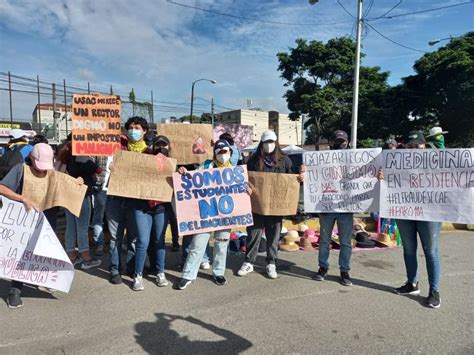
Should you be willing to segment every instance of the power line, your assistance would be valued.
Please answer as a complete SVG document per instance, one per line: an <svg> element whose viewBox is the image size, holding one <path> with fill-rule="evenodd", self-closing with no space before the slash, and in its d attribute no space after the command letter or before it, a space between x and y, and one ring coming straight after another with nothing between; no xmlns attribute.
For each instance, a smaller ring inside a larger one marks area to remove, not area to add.
<svg viewBox="0 0 474 355"><path fill-rule="evenodd" d="M247 21L250 21L263 23L276 25L297 26L325 26L341 24L347 23L353 21L347 21L327 23L295 23L275 21L249 17L231 14L203 8L196 6L181 3L171 0L166 0L167 3L182 7L196 10L216 15L234 18Z"/></svg>
<svg viewBox="0 0 474 355"><path fill-rule="evenodd" d="M351 17L354 19L356 18L355 16L350 13L340 1L341 0L337 0L337 2L342 9Z"/></svg>
<svg viewBox="0 0 474 355"><path fill-rule="evenodd" d="M395 9L402 4L403 0L399 0L397 4L396 4L390 9L383 14L373 19L370 20L380 19L378 18L383 18Z"/></svg>
<svg viewBox="0 0 474 355"><path fill-rule="evenodd" d="M397 45L406 49L423 53L427 53L427 52L422 50L407 46L393 40L383 34L376 29L370 24L368 23L364 23L382 37L387 40Z"/></svg>
<svg viewBox="0 0 474 355"><path fill-rule="evenodd" d="M474 1L469 1L465 2L449 5L444 6L435 8L417 11L389 16L380 16L375 18L369 19L366 20L370 21L374 21L380 19L391 19L406 16L425 13L455 7L474 3Z"/></svg>

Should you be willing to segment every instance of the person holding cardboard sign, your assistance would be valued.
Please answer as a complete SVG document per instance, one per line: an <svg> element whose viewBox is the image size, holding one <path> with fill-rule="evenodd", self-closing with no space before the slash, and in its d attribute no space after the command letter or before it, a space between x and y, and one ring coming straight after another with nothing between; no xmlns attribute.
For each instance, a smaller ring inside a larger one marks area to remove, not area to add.
<svg viewBox="0 0 474 355"><path fill-rule="evenodd" d="M144 289L143 280L143 272L147 250L151 245L150 256L150 264L154 261L156 264L157 273L156 282L158 287L164 287L169 284L164 273L165 265L165 256L166 252L165 245L165 234L170 218L171 202L131 199L129 206L133 212L137 230L137 235L135 261L135 271L133 287L133 291L140 291ZM170 142L168 138L164 136L157 136L155 139L155 144L153 148L153 153L156 153L156 174L163 174L161 168L166 161L171 149Z"/></svg>
<svg viewBox="0 0 474 355"><path fill-rule="evenodd" d="M30 168L35 177L44 178L47 176L48 170L53 170L54 153L52 149L48 144L42 143L38 143L33 148L29 156L30 159L25 162L25 164L21 163L14 166L0 183L0 195L19 202L23 203L27 211L37 208L31 200L22 195L24 178L24 165ZM23 306L21 295L23 283L18 281L11 281L11 287L7 301L9 308L19 308ZM45 216L48 220L53 215L45 213ZM82 184L82 180L78 180L78 184Z"/></svg>
<svg viewBox="0 0 474 355"><path fill-rule="evenodd" d="M196 279L200 265L207 248L210 237L210 231L192 235L188 254L183 269L182 277L175 285L175 289L183 290ZM230 237L230 228L214 231L213 266L212 264L213 280L218 285L224 285L228 282L224 276L226 266L227 250ZM218 140L214 145L214 150L213 159L204 161L199 167L200 170L218 168L224 168L233 166L231 162L232 149L226 140ZM185 175L187 171L183 166L178 171L181 175Z"/></svg>
<svg viewBox="0 0 474 355"><path fill-rule="evenodd" d="M68 174L77 179L81 178L87 186L87 191L83 201L79 216L79 218L67 210L65 210L66 218L65 247L73 265L80 265L81 269L86 270L100 266L102 261L91 256L90 252L88 232L91 213L91 204L92 188L95 182L95 174L100 172L99 166L88 157L80 156L73 156L72 151L72 143L70 140L58 154L58 161L65 166ZM79 255L75 250L77 244Z"/></svg>
<svg viewBox="0 0 474 355"><path fill-rule="evenodd" d="M253 217L254 225L247 228L248 239L245 260L243 264L237 273L240 276L244 276L253 271L253 265L257 259L259 246L264 232L267 239L266 246L267 252L266 263L267 261L266 272L270 279L276 279L278 276L276 270L276 263L283 216L269 216L253 213ZM278 142L276 134L272 130L268 130L262 133L261 140L256 151L250 158L247 164L248 171L291 174L292 163L289 157L283 153ZM297 178L299 182L303 181L303 174L300 169L300 173Z"/></svg>

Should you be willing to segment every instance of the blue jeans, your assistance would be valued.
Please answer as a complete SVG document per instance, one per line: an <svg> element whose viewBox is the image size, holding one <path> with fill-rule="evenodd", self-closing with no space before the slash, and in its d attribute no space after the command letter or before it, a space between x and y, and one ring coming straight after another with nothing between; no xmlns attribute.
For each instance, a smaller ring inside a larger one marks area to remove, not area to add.
<svg viewBox="0 0 474 355"><path fill-rule="evenodd" d="M66 252L74 252L77 241L78 250L80 253L89 251L89 242L88 231L91 212L91 200L90 196L86 196L83 201L79 217L75 216L66 209L65 208L66 221L65 242Z"/></svg>
<svg viewBox="0 0 474 355"><path fill-rule="evenodd" d="M319 216L320 228L319 251L318 259L319 263L319 267L329 269L329 259L331 238L334 225L337 222L340 245L339 266L341 272L349 272L350 268L350 261L352 253L352 242L353 220L353 213L321 213Z"/></svg>
<svg viewBox="0 0 474 355"><path fill-rule="evenodd" d="M182 259L183 265L186 261L189 253L190 247L195 235L187 235L182 237ZM210 256L210 248L208 244L207 245L205 251L205 252L202 258L201 263L211 263Z"/></svg>
<svg viewBox="0 0 474 355"><path fill-rule="evenodd" d="M165 203L163 206L159 206L158 211L154 212L152 209L148 210L142 209L135 209L134 212L137 229L136 251L135 258L135 274L142 276L147 252L151 237L156 240L156 268L159 273L163 273L165 268L165 256L166 252L165 245L165 235L169 220L170 210L171 207L169 203Z"/></svg>
<svg viewBox="0 0 474 355"><path fill-rule="evenodd" d="M202 233L193 236L191 243L189 246L189 251L183 270L182 278L190 280L195 280L197 276L203 257L208 246L208 242L210 238L210 233ZM225 230L214 231L213 265L212 271L214 276L224 276L226 265L227 252L230 236L230 229Z"/></svg>
<svg viewBox="0 0 474 355"><path fill-rule="evenodd" d="M112 196L108 196L106 206L105 214L108 227L111 236L110 245L110 271L111 275L117 275L121 273L121 249L126 223L126 201L124 198Z"/></svg>
<svg viewBox="0 0 474 355"><path fill-rule="evenodd" d="M429 283L432 290L439 290L440 276L440 261L438 249L438 239L442 223L440 222L434 222L396 219L403 247L405 265L407 274L407 281L413 283L417 283L417 232L419 234L425 257Z"/></svg>
<svg viewBox="0 0 474 355"><path fill-rule="evenodd" d="M96 245L104 245L104 234L103 230L104 224L103 224L106 205L107 199L106 191L100 191L93 194L94 202L92 216L92 222L94 233L94 241Z"/></svg>

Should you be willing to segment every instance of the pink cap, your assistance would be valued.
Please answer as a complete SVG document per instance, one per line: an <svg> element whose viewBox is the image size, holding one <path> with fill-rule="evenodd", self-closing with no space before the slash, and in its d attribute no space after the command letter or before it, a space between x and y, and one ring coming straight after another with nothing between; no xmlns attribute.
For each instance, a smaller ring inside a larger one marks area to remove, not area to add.
<svg viewBox="0 0 474 355"><path fill-rule="evenodd" d="M30 155L34 160L34 164L37 169L42 170L50 170L54 169L53 163L54 157L54 153L50 145L43 143L39 143L34 146L32 151Z"/></svg>

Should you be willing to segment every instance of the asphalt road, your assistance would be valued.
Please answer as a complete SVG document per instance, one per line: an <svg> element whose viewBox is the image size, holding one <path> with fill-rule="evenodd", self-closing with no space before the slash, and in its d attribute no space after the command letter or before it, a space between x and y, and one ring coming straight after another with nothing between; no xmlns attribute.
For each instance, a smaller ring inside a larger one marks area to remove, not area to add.
<svg viewBox="0 0 474 355"><path fill-rule="evenodd" d="M402 251L397 249L353 253L351 272L355 285L351 287L341 286L337 281L337 252L332 252L330 276L325 282L312 281L311 276L316 268L316 252L280 253L279 277L276 281L265 278L263 268L243 278L234 275L241 262L241 257L229 256L227 274L229 283L225 286L217 286L211 281L209 271L201 272L197 281L183 291L156 287L153 277L149 277L142 292L135 292L130 289L131 281L128 277L123 285L110 285L106 266L90 272L76 271L74 283L70 294L55 293L51 295L30 287L24 291L24 308L15 310L8 309L5 302L0 303L0 354L37 353L116 353L250 353L397 353L474 353L474 232L460 231L443 232L440 238L440 251L442 266L441 287L442 307L436 311L423 306L428 290L426 271L421 249L419 259L421 296L412 297L397 296L391 292L392 288L400 286L405 280ZM167 256L168 279L175 281L179 275L176 268L179 261L178 254L169 252ZM5 300L8 293L9 282L0 280L0 296ZM260 256L259 260L262 266L265 259Z"/></svg>

